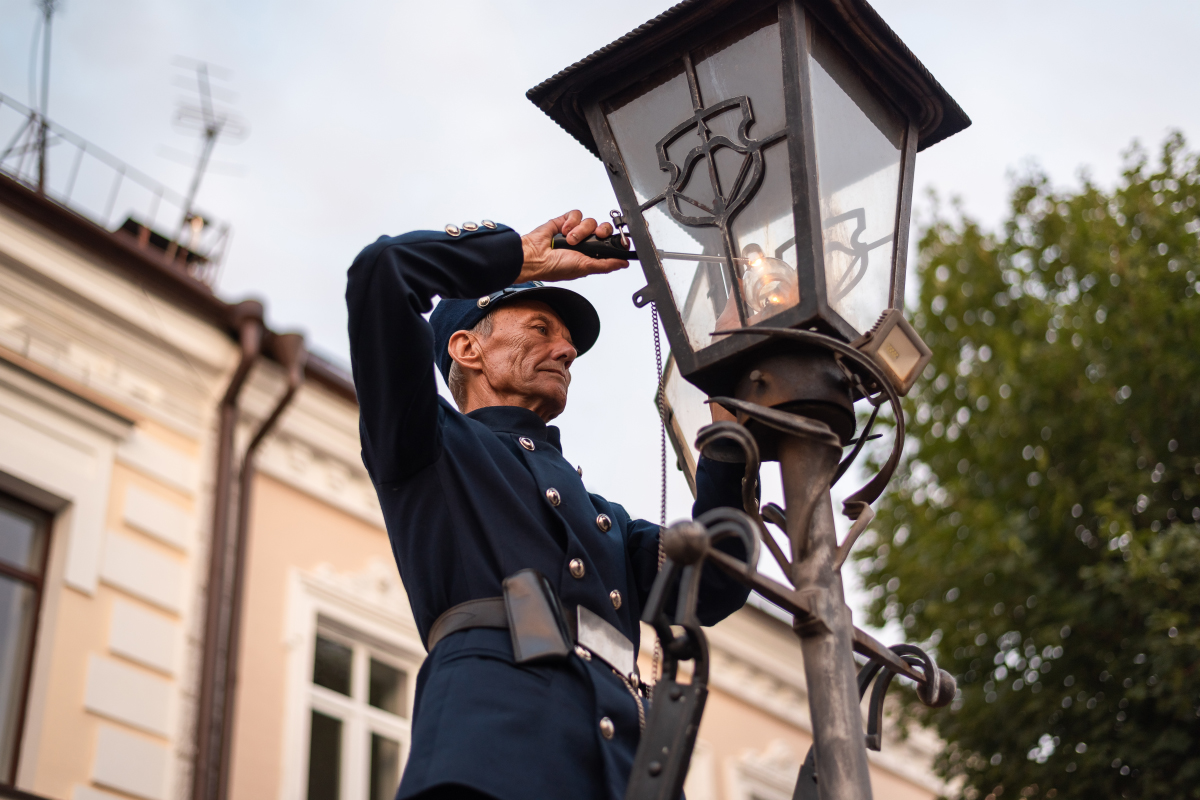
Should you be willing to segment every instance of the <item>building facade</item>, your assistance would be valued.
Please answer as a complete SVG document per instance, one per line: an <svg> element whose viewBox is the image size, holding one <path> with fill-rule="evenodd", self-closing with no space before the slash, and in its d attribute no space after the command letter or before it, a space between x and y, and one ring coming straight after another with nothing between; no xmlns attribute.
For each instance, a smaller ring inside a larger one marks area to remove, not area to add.
<svg viewBox="0 0 1200 800"><path fill-rule="evenodd" d="M0 794L18 790L57 800L197 800L197 774L210 774L231 800L391 800L408 751L415 676L424 654L392 557L375 494L360 460L354 387L337 367L310 356L293 395L281 336L259 328L261 350L247 363L246 306L225 304L134 225L113 231L0 171L0 712ZM789 798L811 738L800 648L787 622L749 606L712 630L712 689L687 785L691 800L771 800ZM938 743L920 732L871 756L876 795L890 799L931 798L943 790L927 768ZM245 448L258 432L260 437L244 521L237 517L237 484ZM206 718L219 745L203 754L196 733ZM230 410L232 450L222 450L223 410ZM228 725L218 712L227 688L234 699ZM224 545L213 536L222 524L228 529ZM235 632L223 645L213 630Z"/></svg>

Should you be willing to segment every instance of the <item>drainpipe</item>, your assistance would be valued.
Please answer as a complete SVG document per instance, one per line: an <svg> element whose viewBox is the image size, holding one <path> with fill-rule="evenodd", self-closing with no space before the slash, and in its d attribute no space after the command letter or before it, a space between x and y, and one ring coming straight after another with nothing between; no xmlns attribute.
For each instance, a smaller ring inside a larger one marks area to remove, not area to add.
<svg viewBox="0 0 1200 800"><path fill-rule="evenodd" d="M215 711L219 700L217 681L221 654L221 634L224 627L223 613L228 555L228 537L231 518L232 472L234 464L234 441L238 416L238 399L251 369L261 352L264 331L263 306L259 301L247 300L233 307L231 317L238 334L241 353L240 360L219 406L218 444L209 570L206 597L204 636L202 646L200 683L197 710L196 746L191 795L192 800L214 800L215 795L221 726Z"/></svg>
<svg viewBox="0 0 1200 800"><path fill-rule="evenodd" d="M264 420L245 450L240 475L236 537L225 670L225 678L221 744L218 772L217 800L227 800L229 787L240 647L240 635L248 543L250 531L249 527L255 462L258 449L289 405L304 381L307 356L303 336L299 334L285 334L272 337L272 354L287 371L287 388L268 417Z"/></svg>

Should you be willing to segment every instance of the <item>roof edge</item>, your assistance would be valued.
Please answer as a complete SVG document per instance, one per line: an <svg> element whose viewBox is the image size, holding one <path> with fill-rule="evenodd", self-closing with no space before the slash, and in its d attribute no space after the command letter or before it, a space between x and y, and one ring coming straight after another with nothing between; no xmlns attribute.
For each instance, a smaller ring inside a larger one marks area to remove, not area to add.
<svg viewBox="0 0 1200 800"><path fill-rule="evenodd" d="M152 250L140 247L132 237L110 231L72 210L33 190L0 171L0 203L61 236L76 247L100 257L97 262L101 267L115 270L168 299L174 301L221 330L234 341L238 335L234 309L238 306L218 298L207 285L183 272ZM306 378L344 399L358 405L352 377L334 362L310 351L305 368ZM268 337L281 335L267 328ZM266 352L267 357L277 361L272 352Z"/></svg>

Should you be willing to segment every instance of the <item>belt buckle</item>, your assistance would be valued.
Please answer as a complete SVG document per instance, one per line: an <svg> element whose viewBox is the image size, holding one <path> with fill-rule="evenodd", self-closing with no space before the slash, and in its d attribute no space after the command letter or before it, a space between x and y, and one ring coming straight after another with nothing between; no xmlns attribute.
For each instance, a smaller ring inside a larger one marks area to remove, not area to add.
<svg viewBox="0 0 1200 800"><path fill-rule="evenodd" d="M580 604L577 608L577 643L599 658L627 679L636 680L636 659L632 642L617 629L601 617Z"/></svg>

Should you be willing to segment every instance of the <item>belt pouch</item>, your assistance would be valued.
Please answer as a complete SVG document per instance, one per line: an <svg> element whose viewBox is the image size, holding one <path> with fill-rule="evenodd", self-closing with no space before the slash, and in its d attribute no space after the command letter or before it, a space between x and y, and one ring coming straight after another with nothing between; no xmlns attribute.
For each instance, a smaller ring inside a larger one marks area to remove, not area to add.
<svg viewBox="0 0 1200 800"><path fill-rule="evenodd" d="M515 661L522 663L567 657L573 650L572 639L556 594L546 578L535 569L523 569L503 580L503 590Z"/></svg>

